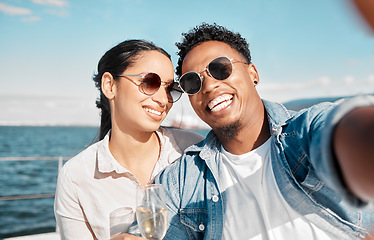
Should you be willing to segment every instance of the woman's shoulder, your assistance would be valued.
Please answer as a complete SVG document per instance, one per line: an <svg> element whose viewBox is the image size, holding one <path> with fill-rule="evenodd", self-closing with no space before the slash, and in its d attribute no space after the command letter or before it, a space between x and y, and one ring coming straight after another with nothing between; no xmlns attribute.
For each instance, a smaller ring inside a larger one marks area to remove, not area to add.
<svg viewBox="0 0 374 240"><path fill-rule="evenodd" d="M182 129L178 128L170 127L162 127L160 128L164 131L165 135L172 135L177 141L183 139L192 141L196 143L199 142L205 138L205 137L198 133L191 130Z"/></svg>
<svg viewBox="0 0 374 240"><path fill-rule="evenodd" d="M177 144L180 148L184 150L186 148L203 140L205 137L201 135L196 132L188 130L170 127L161 127L160 130L163 134L165 136L173 139Z"/></svg>
<svg viewBox="0 0 374 240"><path fill-rule="evenodd" d="M85 167L90 165L89 163L95 161L96 157L97 150L100 143L101 142L97 142L93 144L92 144L70 159L64 164L61 170L68 171L81 170L83 165Z"/></svg>

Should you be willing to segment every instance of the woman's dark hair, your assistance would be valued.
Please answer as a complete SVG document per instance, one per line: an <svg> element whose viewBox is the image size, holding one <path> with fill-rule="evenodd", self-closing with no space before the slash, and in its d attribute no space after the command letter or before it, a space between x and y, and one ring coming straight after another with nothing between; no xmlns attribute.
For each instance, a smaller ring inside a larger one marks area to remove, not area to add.
<svg viewBox="0 0 374 240"><path fill-rule="evenodd" d="M103 55L98 64L97 73L93 77L96 86L100 92L100 97L96 100L96 104L97 108L101 109L101 120L100 127L99 140L102 140L110 129L112 128L111 117L111 112L110 108L109 101L103 93L101 87L102 77L105 72L109 72L113 76L115 80L117 80L117 76L121 74L129 67L136 63L136 56L137 56L144 51L158 51L166 56L171 59L170 55L166 51L161 48L154 45L153 43L142 40L127 40L120 43L114 47L109 50Z"/></svg>
<svg viewBox="0 0 374 240"><path fill-rule="evenodd" d="M177 76L181 76L182 66L183 61L188 52L198 45L204 42L209 41L218 41L223 42L229 45L236 50L246 59L247 63L251 63L251 57L248 43L239 33L235 33L229 30L222 26L220 26L215 23L212 25L206 23L202 23L201 25L196 27L192 29L186 33L182 33L183 38L181 42L176 44L177 48L180 49L178 53L179 57L176 69Z"/></svg>

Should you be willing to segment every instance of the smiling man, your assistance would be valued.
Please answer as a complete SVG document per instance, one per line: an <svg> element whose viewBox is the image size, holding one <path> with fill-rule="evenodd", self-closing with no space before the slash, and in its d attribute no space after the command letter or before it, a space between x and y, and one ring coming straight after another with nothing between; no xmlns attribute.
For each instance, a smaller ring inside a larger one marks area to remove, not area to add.
<svg viewBox="0 0 374 240"><path fill-rule="evenodd" d="M167 198L169 227L165 239L269 239L273 240L292 239L361 239L374 229L374 208L366 207L364 211L359 206L366 206L370 196L358 194L345 180L346 162L360 162L360 155L365 161L373 155L374 130L371 125L374 121L374 99L371 95L347 100L339 105L328 103L320 104L298 112L288 111L283 105L261 99L255 88L260 82L259 75L255 66L252 62L248 45L245 39L221 26L202 24L185 34L182 42L177 44L180 51L177 72L182 90L189 94L190 102L198 116L213 129L204 141L187 149L180 161L169 167L156 178L156 183L162 183L165 187ZM354 134L368 142L363 149L361 144L348 144ZM361 135L356 131L347 132L347 128L359 129L367 135ZM367 165L374 168L372 156ZM363 151L367 154L355 154ZM345 156L354 156L349 159Z"/></svg>

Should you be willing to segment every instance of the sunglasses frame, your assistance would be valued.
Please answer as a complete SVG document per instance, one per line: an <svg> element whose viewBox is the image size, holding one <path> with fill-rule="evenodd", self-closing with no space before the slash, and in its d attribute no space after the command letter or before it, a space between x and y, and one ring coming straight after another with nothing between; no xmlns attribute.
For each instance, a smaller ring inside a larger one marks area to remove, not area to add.
<svg viewBox="0 0 374 240"><path fill-rule="evenodd" d="M118 77L138 77L142 78L142 81L138 84L133 80L129 78L126 78L129 80L137 86L140 87L140 92L148 96L152 96L153 95L159 90L162 85L174 85L170 87L173 89L169 92L172 99L172 101L170 102L169 100L168 102L173 103L177 102L180 99L183 92L179 87L179 86L178 82L173 81L173 82L168 83L161 80L160 76L157 73L149 72L144 75L140 75L128 74L115 75ZM160 84L157 89L152 93L146 93L144 89L144 85L146 84L144 79L145 79L148 74L153 74L157 76L160 81ZM173 91L180 92L180 95L174 100L172 93L171 95L171 91ZM177 83L177 87L176 85Z"/></svg>
<svg viewBox="0 0 374 240"><path fill-rule="evenodd" d="M202 88L202 84L205 79L201 74L202 72L206 71L209 76L216 80L221 81L225 80L231 76L233 68L233 63L237 63L235 62L246 64L248 65L249 63L237 60L225 56L221 56L216 58L215 58L208 63L206 67L198 71L199 72L194 71L190 71L186 73L183 74L179 79L179 87L181 90L189 95L194 95L200 92L201 88ZM231 73L226 78L222 79L218 79L214 77L211 73L209 69L209 65L216 60L222 58L229 60L231 67ZM195 93L189 93L183 89L180 83L180 81L183 77L184 76L190 73L194 73L199 77L200 81L200 85L199 90Z"/></svg>

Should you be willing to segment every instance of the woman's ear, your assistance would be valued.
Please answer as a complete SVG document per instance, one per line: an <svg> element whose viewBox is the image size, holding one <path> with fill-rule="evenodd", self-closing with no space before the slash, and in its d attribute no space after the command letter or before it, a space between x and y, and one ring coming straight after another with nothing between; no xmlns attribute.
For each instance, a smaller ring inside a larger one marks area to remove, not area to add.
<svg viewBox="0 0 374 240"><path fill-rule="evenodd" d="M259 75L256 68L254 64L253 65L252 63L248 65L248 72L251 80L254 85L254 86L258 85L259 81Z"/></svg>
<svg viewBox="0 0 374 240"><path fill-rule="evenodd" d="M105 72L102 76L101 84L101 88L104 95L109 99L113 99L115 95L115 90L114 92L115 85L115 81L113 77L109 72Z"/></svg>

